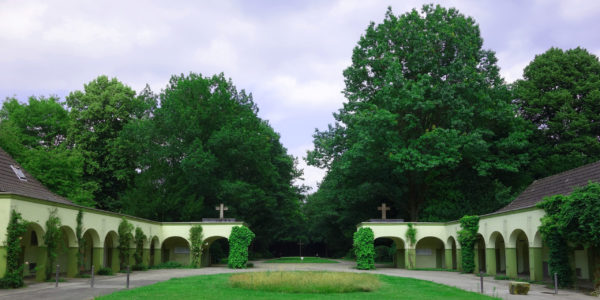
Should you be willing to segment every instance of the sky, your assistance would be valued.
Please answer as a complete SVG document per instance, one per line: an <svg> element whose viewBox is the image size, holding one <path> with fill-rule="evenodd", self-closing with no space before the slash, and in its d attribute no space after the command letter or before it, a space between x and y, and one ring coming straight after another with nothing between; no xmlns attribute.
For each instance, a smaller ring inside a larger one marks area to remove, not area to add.
<svg viewBox="0 0 600 300"><path fill-rule="evenodd" d="M254 1L250 0L228 1L56 1L0 0L0 101L11 96L25 102L29 96L55 95L64 99L70 92L83 89L83 85L101 75L115 77L139 92L147 83L154 92L160 92L173 74L201 73L206 76L223 72L237 87L253 94L261 118L266 119L281 136L281 142L298 161L305 174L299 183L315 189L325 174L324 170L307 166L303 159L312 147L312 136L316 129L325 130L334 120L332 114L342 107L344 82L342 71L350 65L352 51L371 21L380 24L389 5L399 15L428 3L457 8L461 13L474 18L479 25L485 48L496 52L502 75L508 83L521 78L523 69L535 56L553 47L568 49L580 46L600 57L600 1L592 0L520 0L410 1L349 0L327 1Z"/></svg>

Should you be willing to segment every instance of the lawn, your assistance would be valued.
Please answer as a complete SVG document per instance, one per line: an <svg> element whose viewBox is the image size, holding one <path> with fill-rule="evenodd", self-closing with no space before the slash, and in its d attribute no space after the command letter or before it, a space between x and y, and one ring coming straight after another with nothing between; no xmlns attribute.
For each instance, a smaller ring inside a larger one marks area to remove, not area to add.
<svg viewBox="0 0 600 300"><path fill-rule="evenodd" d="M264 262L267 263L337 263L339 262L333 260L321 258L322 257L304 257L301 261L300 257L280 257L280 258L268 260Z"/></svg>
<svg viewBox="0 0 600 300"><path fill-rule="evenodd" d="M431 282L409 278L375 275L379 278L380 286L376 291L370 292L339 293L329 294L297 293L289 293L258 291L232 287L229 278L233 274L218 274L179 278L174 278L170 280L147 286L134 289L121 291L98 298L103 300L118 299L175 299L179 300L192 299L313 299L424 299L432 300L437 299L449 300L447 299L496 299L491 297Z"/></svg>

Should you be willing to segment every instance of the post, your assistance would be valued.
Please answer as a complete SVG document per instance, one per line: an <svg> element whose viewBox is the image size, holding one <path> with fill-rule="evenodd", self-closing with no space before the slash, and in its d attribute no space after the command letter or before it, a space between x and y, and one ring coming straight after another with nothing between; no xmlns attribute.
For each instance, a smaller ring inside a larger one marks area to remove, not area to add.
<svg viewBox="0 0 600 300"><path fill-rule="evenodd" d="M554 283L555 291L555 295L558 294L558 285L557 274L555 271L554 276Z"/></svg>
<svg viewBox="0 0 600 300"><path fill-rule="evenodd" d="M56 289L58 287L59 277L59 273L60 265L57 264L56 267L56 272L55 285Z"/></svg>
<svg viewBox="0 0 600 300"><path fill-rule="evenodd" d="M126 288L129 289L130 281L130 267L128 264L127 268L126 283Z"/></svg>
<svg viewBox="0 0 600 300"><path fill-rule="evenodd" d="M480 271L480 286L481 294L485 293L484 292L483 283L483 273L484 272Z"/></svg>
<svg viewBox="0 0 600 300"><path fill-rule="evenodd" d="M95 276L94 272L95 274L94 269L94 265L92 265L91 268L91 288L95 287L94 286L94 274Z"/></svg>

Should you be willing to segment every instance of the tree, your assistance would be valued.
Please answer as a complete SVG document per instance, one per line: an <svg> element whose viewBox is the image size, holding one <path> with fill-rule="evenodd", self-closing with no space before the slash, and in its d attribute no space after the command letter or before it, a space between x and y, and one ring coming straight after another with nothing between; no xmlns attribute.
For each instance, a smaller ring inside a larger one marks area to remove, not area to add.
<svg viewBox="0 0 600 300"><path fill-rule="evenodd" d="M120 270L125 270L126 266L130 265L130 256L131 248L130 246L134 238L133 234L133 230L134 226L123 217L118 227L118 239L119 243L118 247L119 255L120 266Z"/></svg>
<svg viewBox="0 0 600 300"><path fill-rule="evenodd" d="M135 234L133 239L135 243L135 254L134 252L135 267L138 269L144 269L143 262L143 251L144 243L147 238L143 231L140 227L136 227L135 230Z"/></svg>
<svg viewBox="0 0 600 300"><path fill-rule="evenodd" d="M197 268L201 267L201 261L203 250L203 229L201 225L197 224L190 228L189 236L191 247L192 262L192 266Z"/></svg>
<svg viewBox="0 0 600 300"><path fill-rule="evenodd" d="M59 250L66 250L64 249L59 249L61 241L63 240L62 233L60 228L62 223L60 219L57 214L57 210L55 207L50 213L48 219L45 224L46 226L46 230L44 234L44 243L46 246L46 250L45 279L48 280L52 278L53 272L53 268L57 258Z"/></svg>
<svg viewBox="0 0 600 300"><path fill-rule="evenodd" d="M130 123L122 133L123 138L138 145L138 164L134 167L141 171L135 180L135 186L124 195L125 210L129 213L142 217L164 221L188 221L203 217L218 216L215 207L224 202L229 208L227 216L241 219L251 226L258 236L255 246L265 251L270 241L285 238L294 238L290 232L301 218L299 206L301 197L299 191L291 182L301 174L295 169L295 161L281 144L278 135L267 122L257 117L258 110L251 95L238 91L231 81L226 79L223 74L207 77L192 73L188 75L173 76L169 84L160 95L161 106L155 110L153 118Z"/></svg>
<svg viewBox="0 0 600 300"><path fill-rule="evenodd" d="M531 135L533 156L530 168L533 178L538 178L575 168L587 163L595 162L600 159L600 143L598 139L600 135L600 70L600 62L596 56L581 48L572 49L564 51L557 48L552 48L538 56L524 69L523 78L515 83L516 103L519 107L521 115L535 126L535 134Z"/></svg>
<svg viewBox="0 0 600 300"><path fill-rule="evenodd" d="M324 131L317 131L314 135L315 149L307 154L308 164L335 171L337 199L352 210L371 211L381 202L391 203L398 216L413 220L443 220L454 219L465 213L475 214L493 211L509 202L511 196L522 184L516 175L527 161L526 151L528 130L524 121L516 117L511 102L511 95L499 74L494 52L482 49L483 42L474 20L461 14L455 9L446 9L439 6L425 5L419 13L416 9L397 17L389 9L382 24L371 23L353 51L352 65L344 71L346 104L334 116L337 122ZM350 191L366 195L366 199L355 199Z"/></svg>
<svg viewBox="0 0 600 300"><path fill-rule="evenodd" d="M70 111L70 119L72 123L68 135L75 148L82 152L84 159L84 177L87 182L99 188L93 192L98 208L119 211L122 206L118 195L126 190L135 174L135 158L131 155L136 151L120 142L119 135L124 126L131 121L149 116L156 105L152 98L145 97L145 92L138 98L132 89L120 82L115 78L110 79L106 76L100 76L84 86L84 90L71 92L65 100Z"/></svg>
<svg viewBox="0 0 600 300"><path fill-rule="evenodd" d="M0 147L6 151L30 173L38 180L52 191L71 200L80 205L90 206L94 204L92 200L92 193L95 189L95 185L85 183L83 179L83 157L80 151L73 148L66 140L69 124L68 112L57 98L30 97L27 104L20 103L14 98L6 99L0 111Z"/></svg>

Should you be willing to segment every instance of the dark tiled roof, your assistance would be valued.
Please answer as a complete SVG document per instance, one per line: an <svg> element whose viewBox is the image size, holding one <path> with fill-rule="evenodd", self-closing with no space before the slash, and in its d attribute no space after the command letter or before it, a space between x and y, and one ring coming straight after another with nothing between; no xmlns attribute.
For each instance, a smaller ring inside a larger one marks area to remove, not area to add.
<svg viewBox="0 0 600 300"><path fill-rule="evenodd" d="M60 196L53 193L23 169L20 166L11 156L2 149L0 149L0 192L12 193L33 198L66 204L73 204L72 202ZM21 169L26 177L26 181L19 179L11 167L11 165L21 168Z"/></svg>
<svg viewBox="0 0 600 300"><path fill-rule="evenodd" d="M535 181L530 185L513 201L505 207L497 211L496 213L531 207L535 206L539 202L546 196L557 195L567 195L571 193L573 188L587 185L589 181L600 182L600 161L589 164L544 178Z"/></svg>

